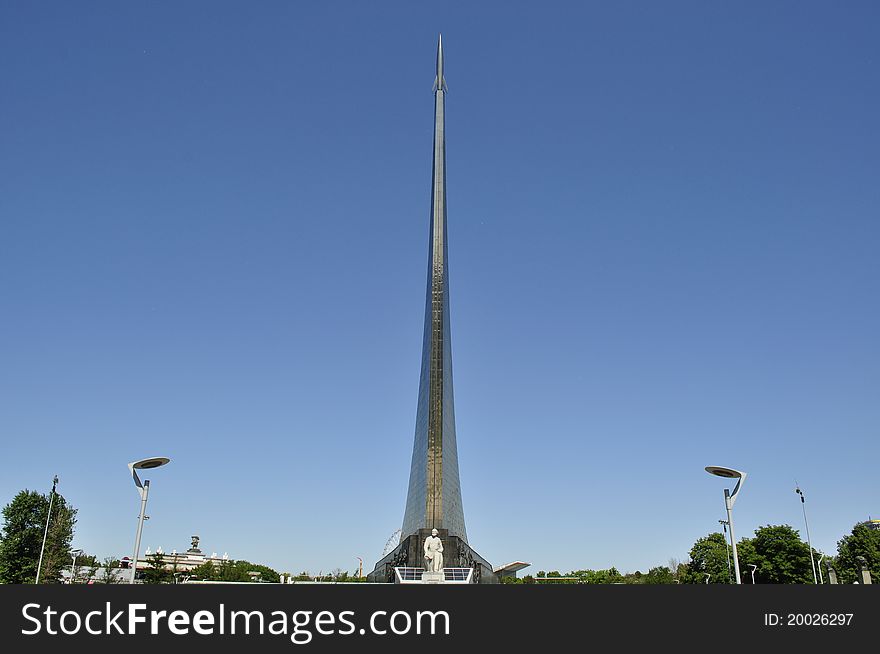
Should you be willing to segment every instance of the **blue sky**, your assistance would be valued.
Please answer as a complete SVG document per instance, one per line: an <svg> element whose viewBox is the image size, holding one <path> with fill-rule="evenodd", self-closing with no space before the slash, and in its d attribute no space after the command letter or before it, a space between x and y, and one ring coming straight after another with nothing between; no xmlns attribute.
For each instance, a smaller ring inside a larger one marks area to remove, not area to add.
<svg viewBox="0 0 880 654"><path fill-rule="evenodd" d="M880 515L876 470L880 446L880 261L879 8L870 2L380 3L4 3L0 15L0 302L0 501L25 488L48 491L53 473L80 514L75 544L101 556L130 554L139 506L125 463L145 456L171 456L172 464L154 473L143 546L183 550L197 533L205 549L295 572L371 567L402 520L416 409L427 258L434 56L438 31L446 52L449 245L457 425L464 506L471 545L495 565L520 558L543 570L616 567L629 572L680 558L723 517L723 482L704 473L705 465L733 466L750 473L734 512L738 537L768 523L804 527L795 481L805 492L814 545L829 552L855 522Z"/></svg>

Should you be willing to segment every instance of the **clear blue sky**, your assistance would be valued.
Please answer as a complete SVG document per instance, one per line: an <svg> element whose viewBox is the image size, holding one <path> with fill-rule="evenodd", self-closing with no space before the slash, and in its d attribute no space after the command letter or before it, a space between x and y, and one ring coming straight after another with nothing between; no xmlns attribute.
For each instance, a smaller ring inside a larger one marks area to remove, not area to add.
<svg viewBox="0 0 880 654"><path fill-rule="evenodd" d="M74 544L100 556L131 553L139 503L125 463L146 456L170 456L173 464L155 472L143 547L183 550L197 533L205 549L295 572L371 567L403 515L415 417L426 278L435 46L441 30L446 51L449 239L457 425L465 515L472 546L495 564L522 558L539 570L617 567L626 572L684 558L695 539L719 527L725 483L702 471L709 464L744 468L750 475L734 512L739 537L766 523L804 527L795 481L805 490L814 546L830 551L855 522L880 515L876 476L880 444L880 130L880 9L875 2L603 3L177 2L4 3L0 15L0 439L0 501L25 488L48 491L53 473L80 516Z"/></svg>

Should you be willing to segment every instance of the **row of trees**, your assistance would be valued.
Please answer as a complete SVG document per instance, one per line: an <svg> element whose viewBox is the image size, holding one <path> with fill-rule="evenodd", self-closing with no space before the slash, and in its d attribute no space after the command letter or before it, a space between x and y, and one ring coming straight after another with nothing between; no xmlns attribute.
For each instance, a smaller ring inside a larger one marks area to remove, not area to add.
<svg viewBox="0 0 880 654"><path fill-rule="evenodd" d="M682 569L687 566L672 560L668 566L658 566L651 569L646 573L639 571L623 574L614 567L597 570L590 569L578 570L563 574L558 571L539 571L536 576L527 575L521 578L503 578L501 583L510 584L530 584L543 583L566 584L669 584L676 583Z"/></svg>
<svg viewBox="0 0 880 654"><path fill-rule="evenodd" d="M539 571L536 578L528 575L520 579L503 579L504 583L530 584L534 583L644 584L703 583L735 583L731 547L722 533L711 533L697 540L690 551L689 561L682 563L674 559L665 566L654 567L646 573L637 572L622 574L615 568L603 570L578 570L563 574L558 571ZM787 525L770 525L758 528L753 538L744 538L737 543L738 555L743 583L752 583L752 566L754 566L754 583L795 584L813 584L813 576L809 545L801 540L798 531ZM835 570L839 583L855 583L860 569L859 557L864 558L873 578L880 584L880 531L863 524L856 524L852 531L838 542L836 557L813 550L817 567L822 559L822 573L828 583L826 563Z"/></svg>
<svg viewBox="0 0 880 654"><path fill-rule="evenodd" d="M267 566L253 563L243 560L227 560L217 564L207 561L186 574L195 579L206 581L235 582L245 582L254 581L274 583L280 582L280 576L278 572Z"/></svg>
<svg viewBox="0 0 880 654"><path fill-rule="evenodd" d="M743 583L750 583L753 569L755 583L799 584L814 583L813 570L809 546L801 540L798 531L787 525L769 525L757 529L753 538L743 538L737 544L738 555ZM858 557L863 557L873 578L880 581L880 531L863 524L856 524L849 535L844 536L837 544L837 554L833 556L814 550L813 560L823 568L816 573L827 577L827 564L833 568L840 583L853 583L858 580L860 565ZM733 583L734 576L728 565L730 545L721 533L712 533L698 540L691 549L683 583L712 583Z"/></svg>
<svg viewBox="0 0 880 654"><path fill-rule="evenodd" d="M686 564L673 560L667 565L654 567L646 573L637 572L622 574L615 568L603 570L575 570L564 575L557 571L539 572L537 578L505 579L505 583L669 584L674 583L722 583L732 583L734 579L728 542L723 534L715 532L698 539L691 549ZM0 532L0 583L15 584L34 583L50 506L50 497L34 491L23 490L2 510L4 526ZM809 545L801 540L798 531L787 525L770 525L758 528L752 538L744 538L736 545L744 583L750 583L753 565L755 583L813 583L813 576ZM51 512L40 574L40 583L60 583L64 568L72 568L74 578L80 581L116 582L121 578L114 573L120 564L116 559L106 559L99 565L96 556L77 554L75 566L70 555L77 511L57 492L51 503ZM145 583L173 583L185 575L198 580L234 582L259 581L276 583L281 580L278 572L266 566L245 561L207 562L190 571L179 570L158 553L151 556L149 568L142 573ZM836 556L814 552L816 563L822 558L834 568L840 583L853 583L858 579L859 559L864 558L874 579L880 582L880 531L858 523L852 531L838 542ZM339 569L315 577L304 571L294 580L311 581L357 582L365 579Z"/></svg>
<svg viewBox="0 0 880 654"><path fill-rule="evenodd" d="M70 578L69 583L95 583L114 584L123 582L123 578L119 573L121 569L121 563L119 559L107 556L102 562L96 556L77 554L70 567Z"/></svg>
<svg viewBox="0 0 880 654"><path fill-rule="evenodd" d="M94 555L79 553L74 557L71 550L77 512L61 494L55 493L53 497L34 491L22 490L2 510L3 524L0 534L0 584L30 584L35 583L47 520L48 528L40 573L40 583L60 583L65 570L70 571L72 581L79 583L118 583L124 579L118 572L121 564L118 559L107 557L101 563ZM245 561L224 561L216 565L208 562L188 572L177 569L173 562L170 566L161 553L150 557L150 565L142 574L144 583L174 583L184 575L201 580L220 581L248 581L277 582L281 579L276 571L266 566Z"/></svg>
<svg viewBox="0 0 880 654"><path fill-rule="evenodd" d="M337 568L328 573L320 572L316 574L304 571L295 576L289 575L293 581L313 581L324 582L347 583L353 583L366 582L366 576L358 576L356 572L350 573L339 568Z"/></svg>

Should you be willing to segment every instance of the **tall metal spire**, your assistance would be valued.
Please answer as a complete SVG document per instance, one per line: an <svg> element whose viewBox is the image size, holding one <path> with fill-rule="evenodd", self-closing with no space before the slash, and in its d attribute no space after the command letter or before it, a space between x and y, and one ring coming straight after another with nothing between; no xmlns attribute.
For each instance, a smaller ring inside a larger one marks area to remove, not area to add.
<svg viewBox="0 0 880 654"><path fill-rule="evenodd" d="M438 42L436 75L434 87L435 106L429 262L421 374L411 470L402 534L403 538L423 528L447 529L449 534L467 541L462 504L458 465L453 400L446 217L445 99L446 87L443 68L442 37Z"/></svg>

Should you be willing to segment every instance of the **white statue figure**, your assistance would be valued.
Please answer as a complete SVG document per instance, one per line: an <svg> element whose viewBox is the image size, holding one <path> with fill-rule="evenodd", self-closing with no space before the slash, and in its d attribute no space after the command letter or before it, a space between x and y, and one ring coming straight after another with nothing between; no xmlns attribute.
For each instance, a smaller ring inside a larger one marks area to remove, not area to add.
<svg viewBox="0 0 880 654"><path fill-rule="evenodd" d="M436 528L432 530L432 535L426 538L424 545L424 555L426 562L426 568L428 572L441 572L443 569L443 547L442 542L438 536L438 531Z"/></svg>

